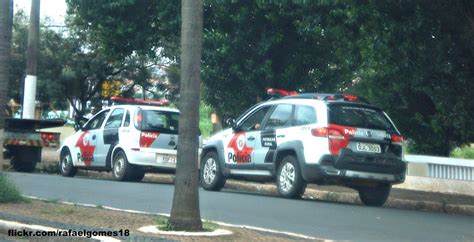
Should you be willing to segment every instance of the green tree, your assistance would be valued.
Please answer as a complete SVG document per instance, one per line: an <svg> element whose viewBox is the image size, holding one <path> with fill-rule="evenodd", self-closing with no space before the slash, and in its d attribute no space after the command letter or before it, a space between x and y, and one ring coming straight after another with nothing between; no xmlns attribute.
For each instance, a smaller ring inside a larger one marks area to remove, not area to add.
<svg viewBox="0 0 474 242"><path fill-rule="evenodd" d="M409 2L399 1L386 2L370 1L366 4L355 6L354 15L358 16L359 30L361 34L358 42L363 58L358 70L360 81L355 87L355 91L370 98L373 102L386 109L402 131L413 143L413 152L418 153L448 156L453 148L474 140L474 131L472 127L474 120L474 102L471 96L474 88L474 46L472 40L474 36L474 1L413 1Z"/></svg>
<svg viewBox="0 0 474 242"><path fill-rule="evenodd" d="M170 222L175 230L194 231L202 230L202 224L200 214L199 202L198 179L199 174L198 167L198 153L199 119L200 73L202 45L203 25L203 4L202 0L182 0L182 9L181 13L182 17L181 34L181 74L180 103L181 113L179 119L179 142L178 146L175 188L171 213Z"/></svg>

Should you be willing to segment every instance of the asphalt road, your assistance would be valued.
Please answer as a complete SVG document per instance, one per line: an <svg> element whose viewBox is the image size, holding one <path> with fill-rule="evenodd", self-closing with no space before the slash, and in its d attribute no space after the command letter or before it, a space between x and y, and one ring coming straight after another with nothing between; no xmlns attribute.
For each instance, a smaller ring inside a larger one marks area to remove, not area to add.
<svg viewBox="0 0 474 242"><path fill-rule="evenodd" d="M397 209L364 207L359 205L353 205L303 200L292 200L264 195L253 194L224 190L220 192L208 192L200 189L200 197L201 215L203 219L215 220L235 224L242 224L302 234L324 239L343 240L358 240L365 241L369 240L424 241L474 241L474 217ZM130 183L84 178L66 178L55 175L27 174L22 173L10 173L10 177L24 194L49 199L58 199L71 202L92 204L157 213L170 213L174 186L168 185L145 183Z"/></svg>

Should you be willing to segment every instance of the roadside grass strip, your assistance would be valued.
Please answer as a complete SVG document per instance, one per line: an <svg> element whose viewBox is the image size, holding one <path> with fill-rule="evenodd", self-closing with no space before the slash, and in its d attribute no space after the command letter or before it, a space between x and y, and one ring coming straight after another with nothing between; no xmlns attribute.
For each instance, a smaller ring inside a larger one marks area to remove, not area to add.
<svg viewBox="0 0 474 242"><path fill-rule="evenodd" d="M29 200L22 196L20 192L14 184L8 179L8 175L6 173L0 172L0 203L10 203L25 202L29 202L27 201Z"/></svg>

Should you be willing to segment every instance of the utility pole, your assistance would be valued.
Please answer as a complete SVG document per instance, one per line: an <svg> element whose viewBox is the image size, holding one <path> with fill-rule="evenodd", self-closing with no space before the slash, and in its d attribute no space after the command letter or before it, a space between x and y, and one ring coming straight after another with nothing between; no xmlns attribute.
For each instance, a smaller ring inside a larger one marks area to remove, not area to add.
<svg viewBox="0 0 474 242"><path fill-rule="evenodd" d="M24 87L23 101L22 112L22 118L27 119L34 119L35 107L36 90L37 80L37 59L39 40L39 26L40 4L40 0L32 0L29 27L28 39L27 54L26 53L27 58L26 75Z"/></svg>

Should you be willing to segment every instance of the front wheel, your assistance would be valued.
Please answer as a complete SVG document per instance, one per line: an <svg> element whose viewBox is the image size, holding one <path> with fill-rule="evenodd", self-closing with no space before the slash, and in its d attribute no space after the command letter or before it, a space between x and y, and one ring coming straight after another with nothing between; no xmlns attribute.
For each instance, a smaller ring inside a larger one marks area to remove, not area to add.
<svg viewBox="0 0 474 242"><path fill-rule="evenodd" d="M211 152L206 153L201 162L200 173L200 181L201 185L205 190L218 191L224 187L226 180L222 174L219 161L218 156L216 152L211 151Z"/></svg>
<svg viewBox="0 0 474 242"><path fill-rule="evenodd" d="M303 194L306 188L306 184L303 179L296 159L294 156L289 155L289 156L284 157L279 167L277 174L277 186L279 194L284 197L289 198L300 198Z"/></svg>
<svg viewBox="0 0 474 242"><path fill-rule="evenodd" d="M61 151L60 160L60 168L59 166L60 174L63 176L68 177L72 177L76 175L77 171L77 167L74 167L72 160L72 157L69 150L68 149Z"/></svg>
<svg viewBox="0 0 474 242"><path fill-rule="evenodd" d="M360 198L363 204L369 206L377 206L375 207L381 206L385 203L388 198L391 189L391 185L389 184L380 184L375 187L363 187L358 189L359 195Z"/></svg>

